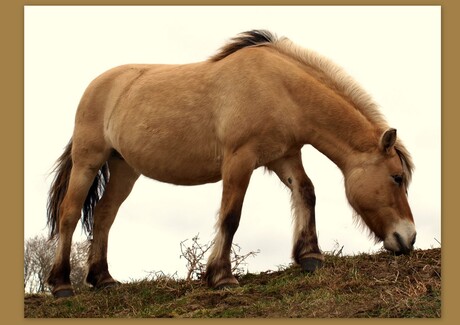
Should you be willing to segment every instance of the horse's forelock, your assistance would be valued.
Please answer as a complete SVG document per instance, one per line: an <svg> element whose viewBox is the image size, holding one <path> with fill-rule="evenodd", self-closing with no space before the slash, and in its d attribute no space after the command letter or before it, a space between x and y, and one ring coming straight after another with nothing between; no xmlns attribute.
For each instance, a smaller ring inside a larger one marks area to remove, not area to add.
<svg viewBox="0 0 460 325"><path fill-rule="evenodd" d="M412 173L415 167L414 166L411 156L407 150L402 143L398 140L395 145L395 149L401 161L403 168L405 176L406 186L406 188L408 188L412 178Z"/></svg>

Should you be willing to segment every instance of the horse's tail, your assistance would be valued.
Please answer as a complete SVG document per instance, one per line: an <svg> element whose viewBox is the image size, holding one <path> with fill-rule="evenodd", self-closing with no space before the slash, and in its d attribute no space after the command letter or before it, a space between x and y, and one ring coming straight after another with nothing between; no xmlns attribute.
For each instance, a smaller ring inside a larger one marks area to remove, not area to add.
<svg viewBox="0 0 460 325"><path fill-rule="evenodd" d="M72 166L72 138L57 161L53 171L55 175L50 188L47 206L47 222L50 232L50 238L55 237L59 232L60 208L68 188ZM90 235L92 234L94 210L97 203L102 196L109 177L108 163L105 163L98 172L89 190L82 208L82 224L86 233Z"/></svg>

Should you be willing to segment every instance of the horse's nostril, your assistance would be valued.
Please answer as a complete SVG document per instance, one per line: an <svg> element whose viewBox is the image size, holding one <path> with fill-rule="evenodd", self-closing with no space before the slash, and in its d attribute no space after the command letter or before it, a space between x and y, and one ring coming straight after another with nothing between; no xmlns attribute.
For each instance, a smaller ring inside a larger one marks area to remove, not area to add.
<svg viewBox="0 0 460 325"><path fill-rule="evenodd" d="M415 243L415 235L411 242L410 247L407 247L403 239L399 233L395 232L393 234L398 244L399 248L400 249L396 252L395 253L396 255L400 255L402 254L407 255L411 252L413 248L413 244Z"/></svg>

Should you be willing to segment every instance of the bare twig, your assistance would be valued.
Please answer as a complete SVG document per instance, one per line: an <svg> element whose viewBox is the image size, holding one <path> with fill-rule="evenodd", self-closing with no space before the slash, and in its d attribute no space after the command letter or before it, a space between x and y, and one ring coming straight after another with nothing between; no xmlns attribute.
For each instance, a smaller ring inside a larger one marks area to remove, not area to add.
<svg viewBox="0 0 460 325"><path fill-rule="evenodd" d="M208 252L215 243L212 241L206 244L199 243L199 234L192 238L191 246L186 246L187 239L180 243L181 251L181 257L185 258L187 262L187 274L185 280L188 281L196 279L199 280L203 278L206 270L206 260ZM244 254L240 254L241 248L238 244L232 244L231 255L232 272L237 276L243 275L247 270L243 267L247 265L246 261L250 256L255 257L261 250L254 251Z"/></svg>

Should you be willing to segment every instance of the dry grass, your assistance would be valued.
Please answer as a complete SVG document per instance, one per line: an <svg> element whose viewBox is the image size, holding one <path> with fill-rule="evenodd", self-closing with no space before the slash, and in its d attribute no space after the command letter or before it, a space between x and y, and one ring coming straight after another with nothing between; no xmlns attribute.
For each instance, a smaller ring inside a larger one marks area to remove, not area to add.
<svg viewBox="0 0 460 325"><path fill-rule="evenodd" d="M146 280L100 291L85 289L75 297L56 300L47 295L25 295L25 318L56 317L72 318L87 317L141 318L156 317L270 317L275 318L298 317L315 317L319 318L342 317L394 317L403 318L422 317L437 318L441 317L441 248L435 249L414 251L410 256L400 256L396 257L384 252L374 255L365 254L340 257L332 255L326 256L325 267L313 274L305 274L298 267L292 266L283 270L254 274L246 274L239 279L241 286L237 288L220 290L211 290L199 281L176 280L161 276L153 281Z"/></svg>

